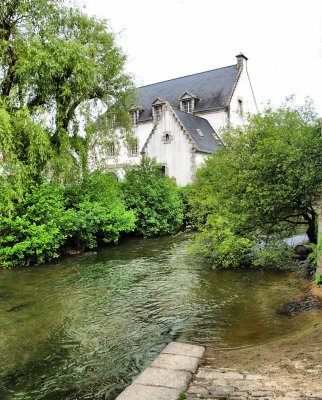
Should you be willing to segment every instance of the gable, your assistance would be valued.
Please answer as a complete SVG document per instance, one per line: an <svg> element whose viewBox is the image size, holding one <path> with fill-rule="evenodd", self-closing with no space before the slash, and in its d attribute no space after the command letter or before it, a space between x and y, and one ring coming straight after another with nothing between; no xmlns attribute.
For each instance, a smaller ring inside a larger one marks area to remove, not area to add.
<svg viewBox="0 0 322 400"><path fill-rule="evenodd" d="M170 104L166 103L165 113L170 113L180 127L182 133L187 137L197 151L205 153L212 153L217 151L223 144L218 136L208 121L201 117L178 110L172 108ZM164 126L161 118L160 124L154 125L142 149L142 154L144 154L148 143L156 132L164 130ZM165 132L171 136L174 134L170 131Z"/></svg>

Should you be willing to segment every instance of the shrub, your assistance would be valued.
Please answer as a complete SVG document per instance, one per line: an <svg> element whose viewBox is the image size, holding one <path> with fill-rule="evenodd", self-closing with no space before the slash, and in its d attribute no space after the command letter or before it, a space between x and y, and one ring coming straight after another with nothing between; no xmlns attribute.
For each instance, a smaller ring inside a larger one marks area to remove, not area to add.
<svg viewBox="0 0 322 400"><path fill-rule="evenodd" d="M17 204L10 217L0 216L0 264L4 267L37 265L51 260L59 256L67 247L82 248L94 248L100 243L117 242L121 233L134 229L135 219L133 211L126 211L119 185L111 175L95 172L87 177L82 184L69 186L65 189L55 184L42 184L34 187L30 193L26 194L22 202Z"/></svg>
<svg viewBox="0 0 322 400"><path fill-rule="evenodd" d="M11 217L0 217L0 262L4 267L19 266L28 266L31 264L40 264L59 256L61 246L66 240L68 236L72 234L76 217L74 210L65 210L63 194L61 188L53 184L35 186L30 193L26 194L22 202L17 205Z"/></svg>
<svg viewBox="0 0 322 400"><path fill-rule="evenodd" d="M195 243L192 248L195 253L200 255L212 262L214 268L235 268L249 264L250 258L254 243L253 241L246 237L239 237L231 228L231 224L228 223L226 218L222 216L212 215L208 217L207 222L201 232L196 237Z"/></svg>
<svg viewBox="0 0 322 400"><path fill-rule="evenodd" d="M135 212L136 218L136 232L145 237L172 233L181 226L183 219L183 203L178 188L172 180L162 174L161 166L158 165L155 160L147 158L142 158L140 165L133 167L127 171L123 187L124 194L127 207Z"/></svg>
<svg viewBox="0 0 322 400"><path fill-rule="evenodd" d="M135 217L133 211L126 210L120 186L113 175L109 173L105 174L99 171L96 171L86 177L81 185L77 185L69 186L65 191L67 207L74 209L77 213L77 227L69 241L70 246L81 248L95 248L100 243L104 243L117 242L122 232L128 232L134 229L135 223Z"/></svg>

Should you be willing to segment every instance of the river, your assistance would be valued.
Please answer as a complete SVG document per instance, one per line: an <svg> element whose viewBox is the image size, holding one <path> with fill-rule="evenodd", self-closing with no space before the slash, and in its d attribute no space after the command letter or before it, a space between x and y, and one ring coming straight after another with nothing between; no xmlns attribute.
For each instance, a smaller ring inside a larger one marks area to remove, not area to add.
<svg viewBox="0 0 322 400"><path fill-rule="evenodd" d="M149 364L168 342L174 340L192 343L205 344L223 348L240 347L263 343L294 335L321 322L318 311L310 310L293 316L281 315L278 311L282 305L309 292L309 283L294 272L234 271L215 271L188 252L190 236L180 235L174 238L168 237L147 240L131 239L117 246L105 248L95 253L69 257L47 265L28 269L0 271L0 398L4 400L58 400L103 399L107 392L112 398Z"/></svg>

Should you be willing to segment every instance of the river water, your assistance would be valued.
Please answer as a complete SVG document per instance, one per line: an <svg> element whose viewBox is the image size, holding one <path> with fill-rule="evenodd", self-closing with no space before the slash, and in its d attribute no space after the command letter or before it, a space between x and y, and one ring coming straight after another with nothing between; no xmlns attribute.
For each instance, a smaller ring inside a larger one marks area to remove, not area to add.
<svg viewBox="0 0 322 400"><path fill-rule="evenodd" d="M283 304L305 295L309 290L309 283L293 272L229 271L214 271L188 252L190 236L181 235L174 238L168 237L148 240L132 239L120 245L104 249L95 254L85 254L64 259L45 266L21 270L1 270L0 276L0 399L33 400L103 399L107 392L112 398L149 364L168 342L174 340L191 343L208 344L220 348L248 346L291 336L320 323L320 313L314 309L291 316L281 315L278 311Z"/></svg>

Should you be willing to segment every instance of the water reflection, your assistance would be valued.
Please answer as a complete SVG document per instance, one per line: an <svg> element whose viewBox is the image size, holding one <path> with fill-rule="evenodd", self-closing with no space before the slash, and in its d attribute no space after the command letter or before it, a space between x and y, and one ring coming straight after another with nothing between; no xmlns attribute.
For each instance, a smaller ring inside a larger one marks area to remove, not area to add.
<svg viewBox="0 0 322 400"><path fill-rule="evenodd" d="M284 303L308 291L308 283L293 273L273 273L238 271L213 271L191 256L187 250L189 239L182 237L147 240L133 240L114 248L110 248L96 254L80 256L47 266L28 270L0 271L0 372L2 379L0 399L101 399L107 391L116 392L128 384L134 376L146 367L167 342L175 340L229 347L256 344L286 336L319 322L319 314L313 310L299 314L291 318L277 314L276 310Z"/></svg>

